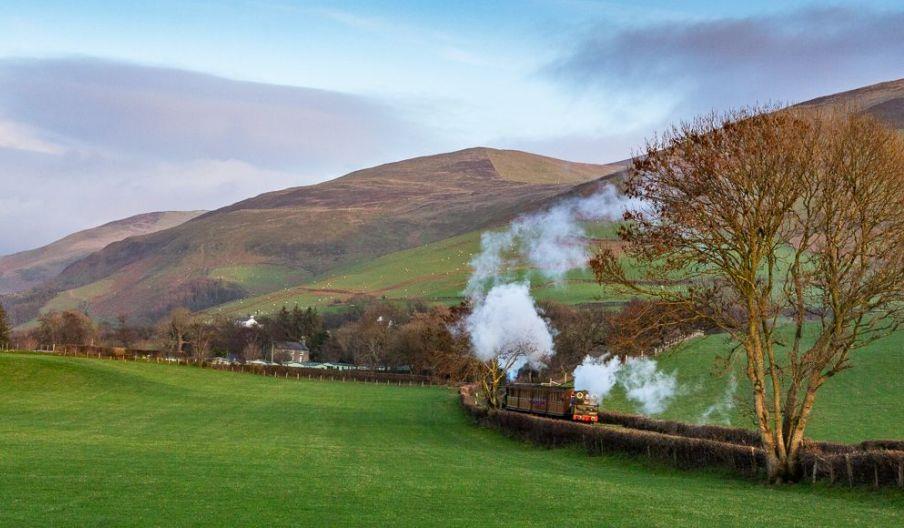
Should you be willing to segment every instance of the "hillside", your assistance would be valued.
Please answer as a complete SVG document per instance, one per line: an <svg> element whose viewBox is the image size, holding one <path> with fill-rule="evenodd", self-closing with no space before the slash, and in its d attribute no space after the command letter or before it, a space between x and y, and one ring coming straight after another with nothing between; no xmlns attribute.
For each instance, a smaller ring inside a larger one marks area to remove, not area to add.
<svg viewBox="0 0 904 528"><path fill-rule="evenodd" d="M475 231L415 248L391 253L372 260L338 269L317 279L257 296L252 296L213 308L212 312L238 316L273 313L283 306L290 308L294 305L313 306L327 310L340 308L357 295L366 295L391 299L419 299L433 303L457 303L471 273L470 261L480 249L480 231ZM533 276L532 293L538 300L552 300L569 303L614 302L625 300L623 294L617 294L599 286L589 271L573 271L562 285L544 282L542 277ZM596 242L606 240L614 243L617 238L613 223L603 223L592 227L590 234ZM266 275L265 271L248 269L249 279L262 280ZM64 302L62 296L54 302Z"/></svg>
<svg viewBox="0 0 904 528"><path fill-rule="evenodd" d="M110 318L122 313L150 322L178 304L198 309L294 285L326 274L333 269L503 223L520 212L566 192L581 183L597 180L623 168L623 164L597 165L573 163L521 152L474 148L452 153L417 158L358 171L325 183L267 193L203 215L174 228L117 242L71 265L44 290L12 301L15 322L21 324L35 315L35 309L53 298L59 307L75 302L95 317ZM15 306L29 306L28 310L15 310Z"/></svg>
<svg viewBox="0 0 904 528"><path fill-rule="evenodd" d="M115 221L96 227L76 232L43 247L0 257L0 295L24 291L39 285L55 277L68 265L112 243L129 237L147 234L167 229L181 224L203 213L205 211L168 211L142 214Z"/></svg>
<svg viewBox="0 0 904 528"><path fill-rule="evenodd" d="M893 127L900 130L904 129L904 78L896 80L880 83L836 94L825 96L801 103L799 106L812 107L829 107L850 109L871 115Z"/></svg>
<svg viewBox="0 0 904 528"><path fill-rule="evenodd" d="M768 487L758 482L713 471L682 471L641 459L610 455L590 458L580 448L542 449L475 426L458 407L456 393L450 389L282 379L157 364L0 353L0 378L8 381L0 396L0 445L15 456L0 457L0 526L189 526L623 526L775 526L802 527L901 526L904 497L899 491L801 485ZM840 428L861 410L853 396L844 401L828 427ZM893 379L897 372L886 368L885 379Z"/></svg>

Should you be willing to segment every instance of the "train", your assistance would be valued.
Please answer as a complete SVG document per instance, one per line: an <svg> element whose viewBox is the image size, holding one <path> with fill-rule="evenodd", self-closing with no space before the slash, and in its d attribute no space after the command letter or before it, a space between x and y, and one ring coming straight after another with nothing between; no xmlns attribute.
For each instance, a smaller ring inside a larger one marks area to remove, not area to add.
<svg viewBox="0 0 904 528"><path fill-rule="evenodd" d="M597 423L599 419L599 404L593 396L582 390L576 390L572 387L552 384L510 383L504 386L503 408L510 410L572 420L587 423Z"/></svg>

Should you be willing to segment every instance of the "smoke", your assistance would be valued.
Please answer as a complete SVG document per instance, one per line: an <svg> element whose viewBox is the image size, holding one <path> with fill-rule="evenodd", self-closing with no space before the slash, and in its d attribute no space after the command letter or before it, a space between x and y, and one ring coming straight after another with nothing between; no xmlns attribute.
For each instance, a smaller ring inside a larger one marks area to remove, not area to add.
<svg viewBox="0 0 904 528"><path fill-rule="evenodd" d="M479 296L484 289L502 282L512 282L511 270L524 266L560 283L569 270L584 268L588 259L586 233L580 222L618 219L627 208L638 208L639 202L622 197L613 186L607 184L589 197L568 199L543 212L522 216L513 221L505 232L485 232L481 238L481 252L470 261L473 271L465 291L470 297Z"/></svg>
<svg viewBox="0 0 904 528"><path fill-rule="evenodd" d="M666 374L658 369L656 361L652 359L642 358L629 358L625 363L620 381L626 392L628 399L640 404L642 411L646 414L657 414L663 412L675 394L678 382L674 374Z"/></svg>
<svg viewBox="0 0 904 528"><path fill-rule="evenodd" d="M575 389L587 391L601 403L617 384L623 388L628 399L640 405L642 411L646 414L657 414L664 411L676 394L678 385L675 373L667 374L659 370L656 360L645 358L629 358L622 363L617 357L609 358L605 356L597 358L588 355L574 371Z"/></svg>
<svg viewBox="0 0 904 528"><path fill-rule="evenodd" d="M527 363L538 369L554 353L553 338L555 331L543 317L530 294L529 278L518 283L512 271L522 266L560 283L568 271L585 267L588 259L586 233L580 222L618 218L633 202L621 196L612 185L606 185L589 197L569 199L542 212L518 217L505 231L484 233L481 238L481 252L470 261L473 272L465 290L475 308L463 324L470 336L474 355L484 361L496 360L502 366L510 364L509 375L513 375Z"/></svg>
<svg viewBox="0 0 904 528"><path fill-rule="evenodd" d="M530 293L530 279L518 281L511 270L524 266L560 283L568 271L585 267L588 258L586 233L580 222L617 218L631 205L631 201L619 195L614 187L606 185L589 197L569 199L542 212L522 216L513 221L505 231L484 233L481 238L481 252L471 260L472 274L464 292L471 298L473 309L462 325L469 334L474 355L483 361L495 361L513 377L525 364L538 369L554 354L553 339L556 331L543 317Z"/></svg>
<svg viewBox="0 0 904 528"><path fill-rule="evenodd" d="M581 365L577 366L573 372L575 390L583 390L594 396L600 404L614 387L617 381L617 375L622 366L618 358L596 357L586 356Z"/></svg>
<svg viewBox="0 0 904 528"><path fill-rule="evenodd" d="M720 399L715 403L707 408L700 417L698 423L720 423L726 425L731 425L731 412L734 406L734 396L737 389L737 378L733 372L725 389Z"/></svg>
<svg viewBox="0 0 904 528"><path fill-rule="evenodd" d="M472 312L465 321L465 328L470 335L473 352L477 358L483 361L496 360L501 367L508 367L508 374L513 377L526 363L538 369L553 353L553 331L546 320L542 318L529 292L529 284L525 283L497 284L475 306Z"/></svg>

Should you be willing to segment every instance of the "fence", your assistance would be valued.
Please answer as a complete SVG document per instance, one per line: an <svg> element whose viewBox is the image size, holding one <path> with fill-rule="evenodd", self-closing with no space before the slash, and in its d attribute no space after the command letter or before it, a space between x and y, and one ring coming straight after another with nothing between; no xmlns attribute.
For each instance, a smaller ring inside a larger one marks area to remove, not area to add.
<svg viewBox="0 0 904 528"><path fill-rule="evenodd" d="M505 410L487 409L478 404L474 385L460 388L460 400L464 409L480 424L498 429L507 435L527 440L542 446L582 445L590 456L606 453L627 453L661 460L682 469L716 467L746 475L763 476L766 466L765 452L760 448L759 436L755 431L715 426L702 426L609 412L600 413L601 425L591 425ZM834 484L904 487L904 441L878 440L853 445L809 442L800 457L803 473L810 482L825 481Z"/></svg>
<svg viewBox="0 0 904 528"><path fill-rule="evenodd" d="M352 381L403 386L421 386L443 384L440 380L435 380L428 376L392 373L366 370L343 370L288 367L277 365L222 364L185 358L168 358L162 351L130 349L118 347L104 347L84 345L64 345L41 351L62 356L120 360L125 361L147 361L199 367L225 371L247 373L287 379L313 379L339 381Z"/></svg>

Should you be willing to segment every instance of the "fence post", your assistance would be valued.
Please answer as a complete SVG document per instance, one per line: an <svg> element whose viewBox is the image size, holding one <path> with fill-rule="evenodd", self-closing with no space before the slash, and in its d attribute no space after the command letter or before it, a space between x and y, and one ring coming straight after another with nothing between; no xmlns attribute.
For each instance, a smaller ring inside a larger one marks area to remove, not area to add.
<svg viewBox="0 0 904 528"><path fill-rule="evenodd" d="M852 466L849 453L844 455L847 472L849 482L849 486L852 487L853 485Z"/></svg>
<svg viewBox="0 0 904 528"><path fill-rule="evenodd" d="M812 481L815 485L817 477L817 473L818 459L814 458L814 461L812 473Z"/></svg>

